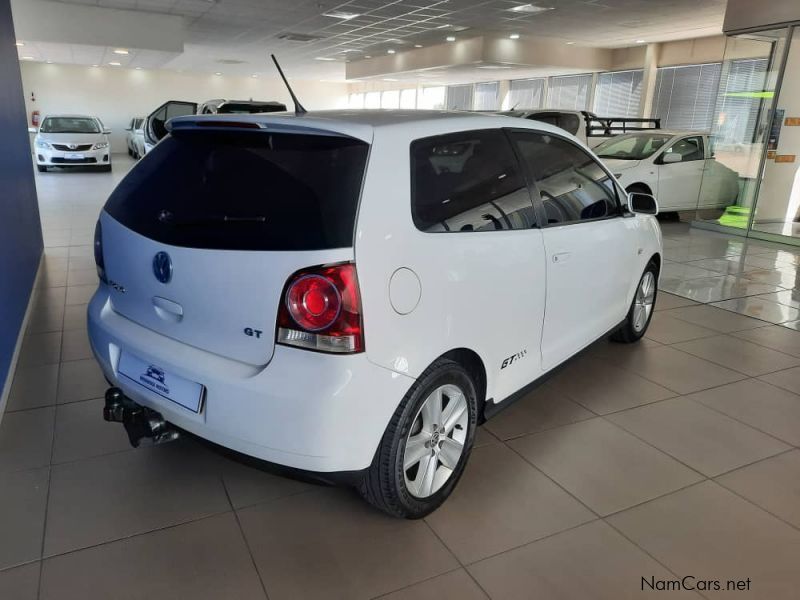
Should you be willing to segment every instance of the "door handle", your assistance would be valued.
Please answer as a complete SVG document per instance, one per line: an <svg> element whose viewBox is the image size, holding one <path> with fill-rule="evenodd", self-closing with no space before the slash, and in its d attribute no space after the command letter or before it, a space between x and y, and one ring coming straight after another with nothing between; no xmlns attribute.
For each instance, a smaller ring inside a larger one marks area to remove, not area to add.
<svg viewBox="0 0 800 600"><path fill-rule="evenodd" d="M556 253L552 255L552 263L561 263L565 262L571 258L571 252L562 252L560 253Z"/></svg>

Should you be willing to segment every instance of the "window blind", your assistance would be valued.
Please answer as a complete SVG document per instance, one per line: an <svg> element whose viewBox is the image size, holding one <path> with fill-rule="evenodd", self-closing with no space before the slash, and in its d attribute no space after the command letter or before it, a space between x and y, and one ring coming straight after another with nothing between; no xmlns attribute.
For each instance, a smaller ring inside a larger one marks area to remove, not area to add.
<svg viewBox="0 0 800 600"><path fill-rule="evenodd" d="M581 75L575 75L551 77L549 80L549 85L547 103L548 108L572 110L586 110L588 107L589 95L593 77L592 74L583 74Z"/></svg>
<svg viewBox="0 0 800 600"><path fill-rule="evenodd" d="M674 67L662 67L657 70L656 87L654 102L654 116L662 119L662 127L666 128L709 131L712 127L721 72L721 63L708 63L708 64Z"/></svg>
<svg viewBox="0 0 800 600"><path fill-rule="evenodd" d="M475 84L474 92L474 101L473 110L497 110L499 105L499 82L486 82Z"/></svg>
<svg viewBox="0 0 800 600"><path fill-rule="evenodd" d="M598 115L604 117L626 117L633 118L638 117L643 77L643 70L630 70L626 71L608 72L599 74L595 94L593 111Z"/></svg>
<svg viewBox="0 0 800 600"><path fill-rule="evenodd" d="M446 103L446 108L449 110L472 110L473 104L473 87L470 83L469 85L457 85L447 86Z"/></svg>
<svg viewBox="0 0 800 600"><path fill-rule="evenodd" d="M530 108L535 109L541 108L544 102L545 78L537 79L511 80L510 85L508 100L506 108L511 109L517 108L522 109Z"/></svg>

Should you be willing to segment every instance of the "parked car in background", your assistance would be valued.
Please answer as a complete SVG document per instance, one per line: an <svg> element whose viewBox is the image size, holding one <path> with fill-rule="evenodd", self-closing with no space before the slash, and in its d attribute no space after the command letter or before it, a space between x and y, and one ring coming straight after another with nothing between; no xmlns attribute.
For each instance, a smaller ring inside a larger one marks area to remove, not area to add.
<svg viewBox="0 0 800 600"><path fill-rule="evenodd" d="M137 158L142 155L136 153L136 132L142 130L142 124L144 121L144 117L134 117L125 129L128 132L125 136L125 142L128 147L128 155Z"/></svg>
<svg viewBox="0 0 800 600"><path fill-rule="evenodd" d="M127 132L126 137L126 141L127 149L129 156L135 156L135 148L134 141L135 131L141 128L141 126L143 119L142 117L136 117L131 119L128 125L125 130Z"/></svg>
<svg viewBox="0 0 800 600"><path fill-rule="evenodd" d="M277 115L194 116L172 119L169 135L131 171L106 202L96 227L95 256L100 283L87 309L91 347L112 388L106 393L105 419L124 422L131 438L175 439L181 429L251 456L354 485L368 501L393 516L419 518L436 509L454 489L472 449L478 423L523 396L563 362L609 333L619 342L635 342L644 335L653 312L663 251L654 198L640 194L627 195L613 176L582 144L558 128L540 122L466 113L365 110Z"/></svg>
<svg viewBox="0 0 800 600"><path fill-rule="evenodd" d="M739 192L739 174L715 159L710 136L706 133L695 131L661 131L654 132L640 132L621 135L600 144L594 150L627 191L651 194L657 198L661 212L689 210L697 208L722 208L736 203Z"/></svg>
<svg viewBox="0 0 800 600"><path fill-rule="evenodd" d="M610 137L633 131L660 129L660 119L600 117L590 111L580 110L527 109L513 109L499 114L543 122L556 126L572 134L591 147L597 146Z"/></svg>
<svg viewBox="0 0 800 600"><path fill-rule="evenodd" d="M198 114L247 114L281 112L286 111L287 106L283 103L272 101L236 100L216 99L199 104L194 102L173 100L164 103L147 116L144 120L142 138L142 151L140 157L146 155L167 133L166 122L175 117Z"/></svg>
<svg viewBox="0 0 800 600"><path fill-rule="evenodd" d="M52 167L82 166L97 167L101 170L111 171L111 150L108 135L112 132L105 128L98 117L83 115L49 115L44 117L39 128L30 128L29 131L36 134L34 138L34 150L38 171L43 172Z"/></svg>
<svg viewBox="0 0 800 600"><path fill-rule="evenodd" d="M133 157L138 160L146 154L145 146L144 129L145 122L145 118L141 118L136 128L132 133Z"/></svg>

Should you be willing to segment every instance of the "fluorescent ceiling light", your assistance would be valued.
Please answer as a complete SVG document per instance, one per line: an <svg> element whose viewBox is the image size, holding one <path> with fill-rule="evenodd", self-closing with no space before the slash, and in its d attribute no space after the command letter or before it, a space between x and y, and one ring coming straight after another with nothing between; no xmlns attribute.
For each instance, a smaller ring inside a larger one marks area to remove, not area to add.
<svg viewBox="0 0 800 600"><path fill-rule="evenodd" d="M456 37L454 36L447 36L445 41L452 42L456 41Z"/></svg>
<svg viewBox="0 0 800 600"><path fill-rule="evenodd" d="M568 45L573 45L576 43L573 41L569 41L565 43Z"/></svg>
<svg viewBox="0 0 800 600"><path fill-rule="evenodd" d="M397 52L393 49L388 49L387 52L389 54L394 54Z"/></svg>
<svg viewBox="0 0 800 600"><path fill-rule="evenodd" d="M121 66L121 63L116 61L113 61L108 63L111 66Z"/></svg>
<svg viewBox="0 0 800 600"><path fill-rule="evenodd" d="M502 69L508 69L512 68L511 66L501 65L491 66L493 65L484 65L476 67L479 69L491 70Z"/></svg>
<svg viewBox="0 0 800 600"><path fill-rule="evenodd" d="M15 43L16 47L23 47L25 44L22 42L18 41Z"/></svg>
<svg viewBox="0 0 800 600"><path fill-rule="evenodd" d="M335 59L331 57L315 57L315 60L322 61L334 61Z"/></svg>
<svg viewBox="0 0 800 600"><path fill-rule="evenodd" d="M523 13L530 14L553 10L553 7L542 7L531 4L524 4L522 5L517 5L508 9L509 11L519 13Z"/></svg>
<svg viewBox="0 0 800 600"><path fill-rule="evenodd" d="M442 29L451 27L451 25L449 24L444 24L436 27L436 29Z"/></svg>
<svg viewBox="0 0 800 600"><path fill-rule="evenodd" d="M360 13L354 13L342 11L334 11L327 13L323 13L323 16L344 20L349 20L354 18L360 16Z"/></svg>
<svg viewBox="0 0 800 600"><path fill-rule="evenodd" d="M645 43L645 40L641 39L637 39L635 42L635 43L640 44Z"/></svg>
<svg viewBox="0 0 800 600"><path fill-rule="evenodd" d="M509 37L510 39L515 40L520 38L520 34L516 33L513 33L509 35Z"/></svg>
<svg viewBox="0 0 800 600"><path fill-rule="evenodd" d="M114 50L113 49L113 53L119 55L128 55L129 53L130 52L126 49L119 48Z"/></svg>
<svg viewBox="0 0 800 600"><path fill-rule="evenodd" d="M215 74L214 72L215 76L220 76L223 74L220 72L215 72Z"/></svg>
<svg viewBox="0 0 800 600"><path fill-rule="evenodd" d="M420 44L415 44L414 47L417 48L421 48L424 46Z"/></svg>

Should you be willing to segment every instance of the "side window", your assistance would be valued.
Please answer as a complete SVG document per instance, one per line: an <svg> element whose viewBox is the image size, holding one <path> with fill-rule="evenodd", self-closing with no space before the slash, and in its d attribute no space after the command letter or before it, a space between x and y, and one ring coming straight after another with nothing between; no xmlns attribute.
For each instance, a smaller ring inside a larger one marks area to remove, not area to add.
<svg viewBox="0 0 800 600"><path fill-rule="evenodd" d="M413 220L418 229L425 232L466 232L527 229L536 226L535 214L523 175L508 139L501 129L463 132L415 140L411 145L411 204Z"/></svg>
<svg viewBox="0 0 800 600"><path fill-rule="evenodd" d="M574 114L570 113L562 113L559 117L559 121L558 126L573 135L575 135L578 133L580 126L580 120L578 116Z"/></svg>
<svg viewBox="0 0 800 600"><path fill-rule="evenodd" d="M551 113L535 113L527 118L528 119L546 123L554 126L559 127L559 119L557 114Z"/></svg>
<svg viewBox="0 0 800 600"><path fill-rule="evenodd" d="M620 214L615 184L611 178L591 156L578 146L561 138L541 133L514 131L512 135L540 193L548 224L562 224L603 218Z"/></svg>
<svg viewBox="0 0 800 600"><path fill-rule="evenodd" d="M705 159L703 141L701 136L693 136L678 140L677 142L667 149L661 157L659 162L663 162L664 157L668 154L672 153L676 153L681 156L680 162L685 162Z"/></svg>

